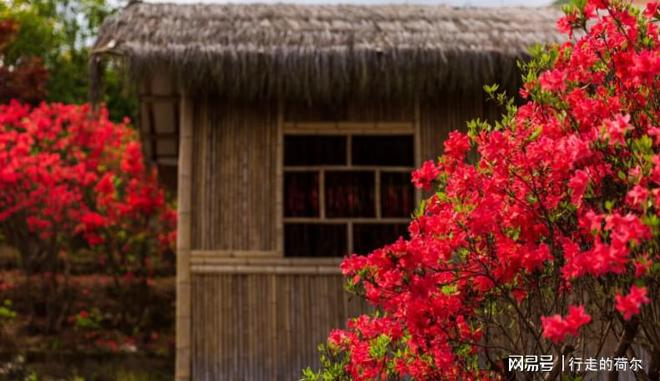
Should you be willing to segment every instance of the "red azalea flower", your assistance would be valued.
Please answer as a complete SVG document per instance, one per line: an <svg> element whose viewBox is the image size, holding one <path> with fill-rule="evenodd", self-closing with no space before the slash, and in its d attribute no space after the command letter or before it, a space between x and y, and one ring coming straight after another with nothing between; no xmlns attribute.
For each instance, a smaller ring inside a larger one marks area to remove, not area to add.
<svg viewBox="0 0 660 381"><path fill-rule="evenodd" d="M436 179L440 171L433 161L429 160L423 163L421 168L413 172L412 179L413 184L418 188L422 188L429 191L432 182Z"/></svg>
<svg viewBox="0 0 660 381"><path fill-rule="evenodd" d="M590 323L591 319L590 315L586 313L583 306L569 306L569 312L565 318L557 314L549 317L542 317L543 335L546 338L556 343L564 341L567 336L577 336L579 328L586 324Z"/></svg>
<svg viewBox="0 0 660 381"><path fill-rule="evenodd" d="M639 314L642 305L650 303L651 301L647 296L647 291L646 287L632 286L628 295L624 296L619 294L615 296L616 308L623 316L625 320L630 320L635 315Z"/></svg>

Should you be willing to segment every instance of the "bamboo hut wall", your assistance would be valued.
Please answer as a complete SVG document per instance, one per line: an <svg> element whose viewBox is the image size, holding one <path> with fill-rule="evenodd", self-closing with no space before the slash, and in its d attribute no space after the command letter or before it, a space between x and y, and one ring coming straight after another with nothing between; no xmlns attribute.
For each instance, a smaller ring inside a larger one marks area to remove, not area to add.
<svg viewBox="0 0 660 381"><path fill-rule="evenodd" d="M196 102L193 163L194 167L193 176L194 207L193 226L193 245L195 249L211 250L276 251L276 189L277 109L267 102L257 104L235 103L212 98L205 98Z"/></svg>
<svg viewBox="0 0 660 381"><path fill-rule="evenodd" d="M192 359L193 379L202 381L221 380L295 380L300 378L302 370L308 366L319 367L317 345L325 341L331 329L344 326L347 318L355 316L365 308L361 301L348 295L342 288L343 280L341 275L281 274L198 274L193 277L192 294L192 312L194 317Z"/></svg>
<svg viewBox="0 0 660 381"><path fill-rule="evenodd" d="M287 103L283 111L283 118L285 122L334 122L338 121L357 122L411 122L414 118L414 102L410 101L376 100L371 99L367 100L355 100L337 101L334 103Z"/></svg>
<svg viewBox="0 0 660 381"><path fill-rule="evenodd" d="M478 116L484 118L485 108L482 97L447 95L437 102L373 103L369 104L349 103L338 106L290 104L279 109L271 103L238 103L209 98L196 100L194 114L192 204L191 314L193 323L191 327L191 368L193 380L295 380L306 366L318 367L317 345L325 341L331 329L344 326L345 320L367 310L362 301L346 293L336 264L320 266L319 259L278 258L277 239L278 210L276 206L278 157L277 144L282 123L337 121L358 122L414 122L422 159L432 158L440 153L443 140L451 129L462 129L466 120Z"/></svg>
<svg viewBox="0 0 660 381"><path fill-rule="evenodd" d="M277 225L279 218L276 204L278 188L277 176L278 108L272 101L252 102L229 101L213 98L197 99L195 114L195 133L193 160L193 249L205 250L241 251L262 254L277 254ZM414 104L375 102L371 104L346 103L339 105L315 105L297 104L284 106L282 121L305 121L396 122L403 121L412 122L414 118Z"/></svg>
<svg viewBox="0 0 660 381"><path fill-rule="evenodd" d="M384 122L419 122L420 156L422 160L432 159L441 154L444 141L452 130L467 131L467 122L476 118L492 121L498 117L498 106L492 101L486 99L486 95L480 88L470 92L459 92L443 93L436 97L424 99L418 102L419 113L415 113L415 101L401 101L371 100L351 101L345 104L325 106L319 106L289 105L285 111L285 121L334 121L367 122L379 121Z"/></svg>
<svg viewBox="0 0 660 381"><path fill-rule="evenodd" d="M190 364L191 346L190 339L192 318L191 313L191 285L190 262L191 246L192 178L192 160L194 125L194 102L190 97L182 96L180 103L180 147L178 175L177 228L177 262L176 285L176 347L175 380L180 381L190 381L191 369Z"/></svg>
<svg viewBox="0 0 660 381"><path fill-rule="evenodd" d="M498 108L493 101L486 100L483 91L475 90L474 92L450 93L443 94L437 98L425 100L420 103L419 121L420 125L421 156L422 160L434 159L443 152L443 143L447 138L450 132L454 130L467 131L467 122L476 118L483 120L496 120Z"/></svg>
<svg viewBox="0 0 660 381"><path fill-rule="evenodd" d="M302 369L308 366L319 367L317 345L324 342L331 329L344 326L346 320L366 310L364 302L345 292L337 260L289 258L278 258L276 228L279 218L276 207L278 155L277 146L280 124L287 120L317 122L322 120L369 122L382 121L393 122L414 120L413 106L384 105L380 106L342 105L339 111L327 106L296 105L279 108L269 103L254 104L229 102L208 98L197 100L194 113L192 207L192 238L193 254L190 267L192 283L191 368L193 380L293 380L300 377Z"/></svg>
<svg viewBox="0 0 660 381"><path fill-rule="evenodd" d="M244 102L229 102L212 98L205 98L196 101L193 185L194 189L193 248L204 250L232 250L275 253L277 249L277 230L278 212L276 206L277 190L277 145L278 137L277 118L277 107L271 102L250 103ZM433 101L427 100L420 103L417 116L413 102L398 102L349 103L338 105L320 105L290 104L285 106L283 118L285 122L313 121L390 122L410 122L419 117L419 157L423 160L434 158L442 152L442 143L452 130L465 130L467 121L473 118L492 119L496 108L485 100L480 91L473 94L446 94Z"/></svg>

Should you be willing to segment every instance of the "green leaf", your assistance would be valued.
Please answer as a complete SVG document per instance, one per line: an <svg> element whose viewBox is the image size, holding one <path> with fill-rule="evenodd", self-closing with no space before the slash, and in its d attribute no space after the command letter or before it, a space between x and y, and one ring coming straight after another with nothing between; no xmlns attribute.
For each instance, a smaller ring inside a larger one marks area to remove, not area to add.
<svg viewBox="0 0 660 381"><path fill-rule="evenodd" d="M527 140L531 142L532 141L534 141L539 137L543 130L543 128L542 126L538 126L528 138Z"/></svg>
<svg viewBox="0 0 660 381"><path fill-rule="evenodd" d="M606 200L604 204L605 209L609 212L612 211L612 210L614 206L614 202L610 200Z"/></svg>
<svg viewBox="0 0 660 381"><path fill-rule="evenodd" d="M12 310L8 308L3 306L4 307L0 307L0 319L9 320L11 320L15 318L16 317L16 313Z"/></svg>
<svg viewBox="0 0 660 381"><path fill-rule="evenodd" d="M458 289L457 285L453 284L451 285L445 285L441 287L441 292L446 295L453 295L457 293Z"/></svg>
<svg viewBox="0 0 660 381"><path fill-rule="evenodd" d="M425 200L421 200L421 201L415 210L413 214L415 218L418 218L424 215L424 213L427 201Z"/></svg>
<svg viewBox="0 0 660 381"><path fill-rule="evenodd" d="M383 359L387 353L388 347L391 341L390 337L384 334L382 334L375 339L371 341L371 345L369 351L370 356L375 359Z"/></svg>

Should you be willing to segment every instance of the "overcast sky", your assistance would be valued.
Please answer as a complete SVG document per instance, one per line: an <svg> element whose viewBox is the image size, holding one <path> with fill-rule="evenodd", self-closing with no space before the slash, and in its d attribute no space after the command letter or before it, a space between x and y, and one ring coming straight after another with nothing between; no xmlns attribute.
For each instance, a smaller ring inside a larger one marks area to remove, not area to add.
<svg viewBox="0 0 660 381"><path fill-rule="evenodd" d="M387 1L381 0L289 0L281 1L275 0L251 1L237 0L226 0L222 1L216 0L151 0L146 0L150 2L170 2L187 3L210 2L235 2L239 3L244 2L252 3L256 2L267 3L276 3L280 2L293 3L331 3L335 4L339 3L362 4L406 3L442 4L446 4L456 6L540 6L551 4L552 0L445 0L441 1L433 0L408 1L402 0L391 0Z"/></svg>

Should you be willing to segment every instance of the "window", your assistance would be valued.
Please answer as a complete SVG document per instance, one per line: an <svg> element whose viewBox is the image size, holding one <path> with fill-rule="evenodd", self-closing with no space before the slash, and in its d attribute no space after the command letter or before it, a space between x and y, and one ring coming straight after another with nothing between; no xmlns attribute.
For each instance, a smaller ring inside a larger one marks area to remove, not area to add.
<svg viewBox="0 0 660 381"><path fill-rule="evenodd" d="M283 201L284 247L285 255L291 257L320 257L343 256L351 252L365 254L406 234L408 221L415 204L415 193L410 181L410 174L414 167L414 134L390 134L386 135L345 133L325 135L321 134L284 134L283 177Z"/></svg>

